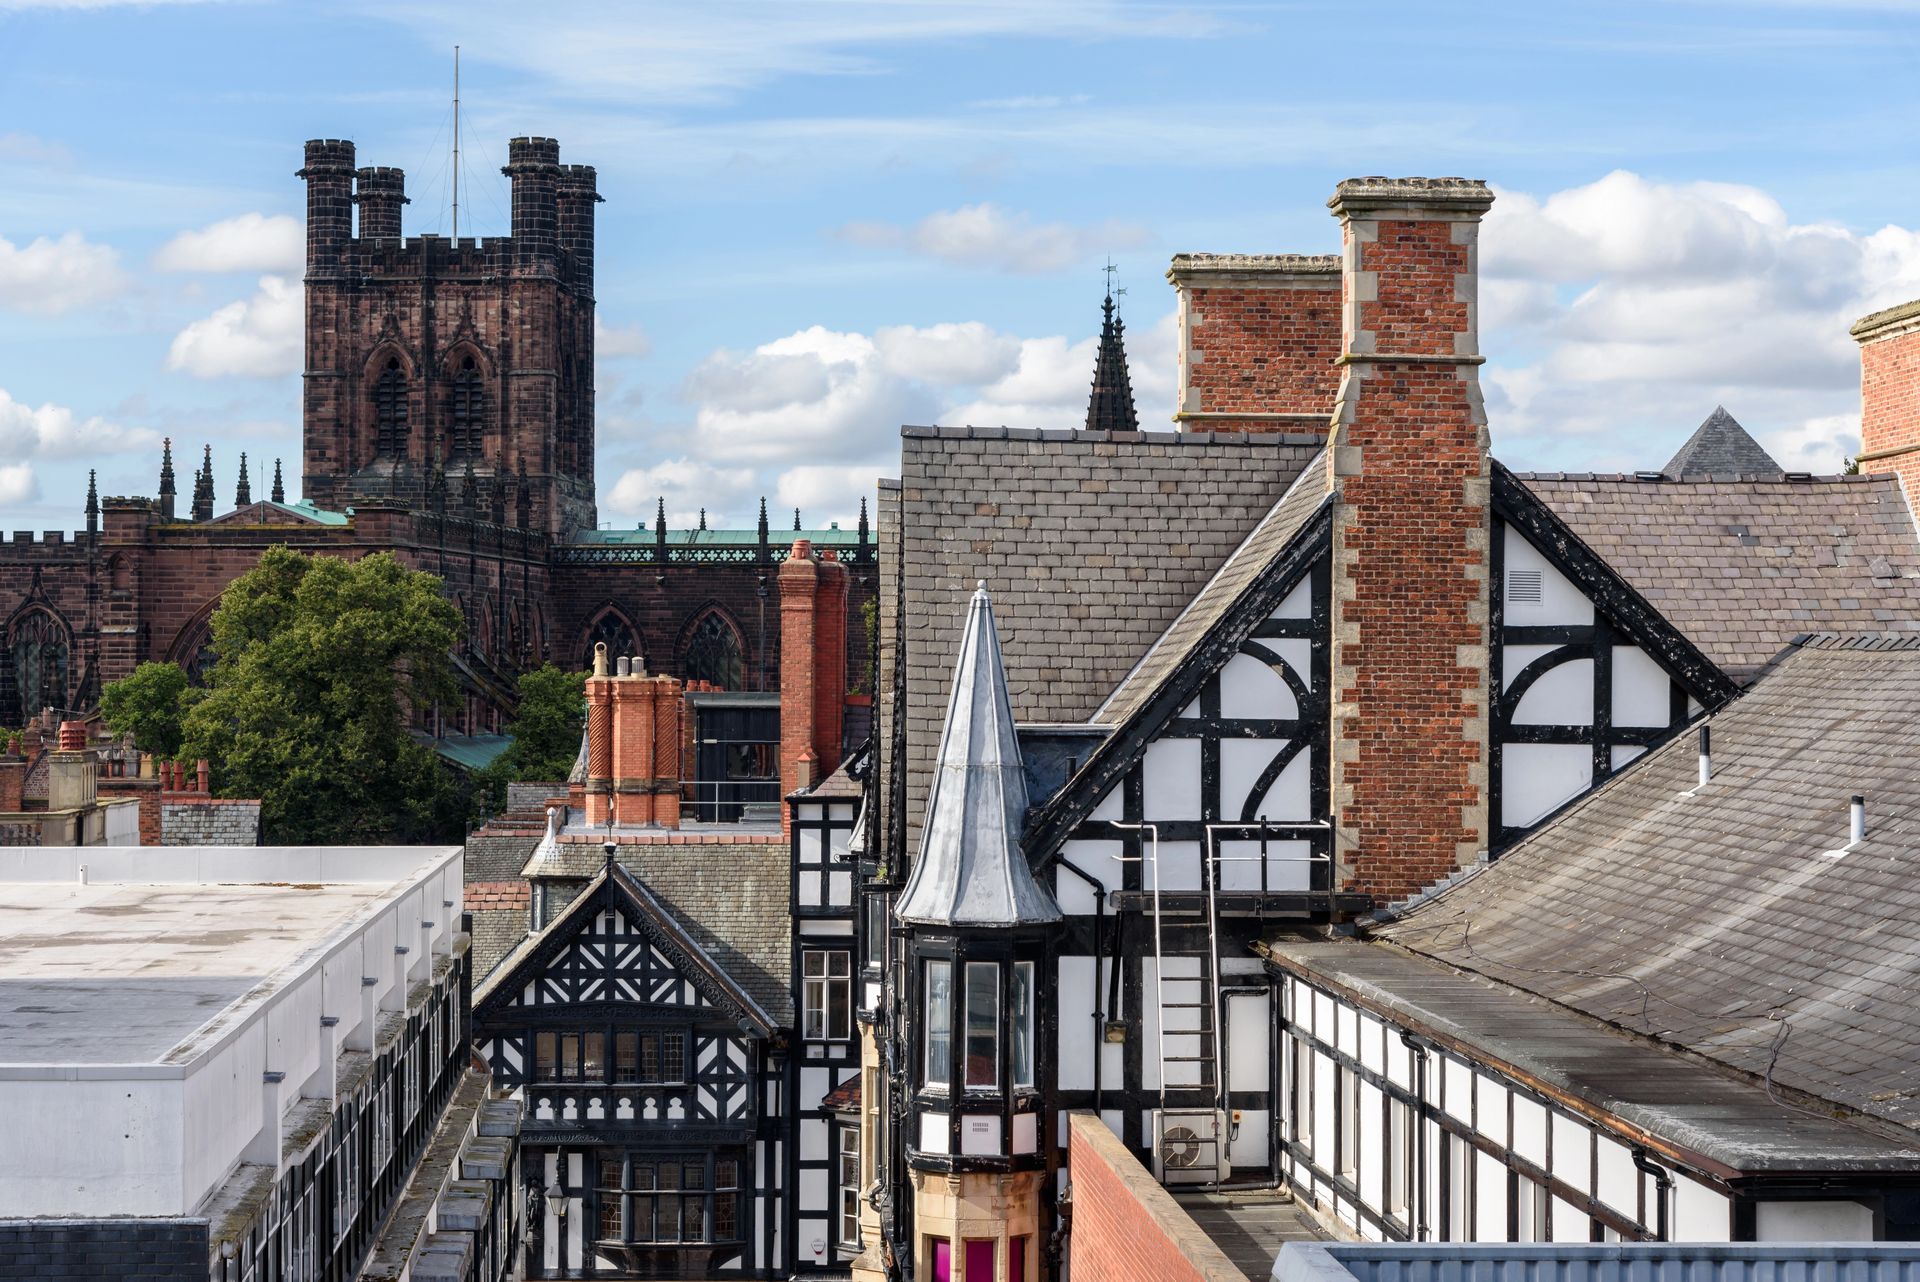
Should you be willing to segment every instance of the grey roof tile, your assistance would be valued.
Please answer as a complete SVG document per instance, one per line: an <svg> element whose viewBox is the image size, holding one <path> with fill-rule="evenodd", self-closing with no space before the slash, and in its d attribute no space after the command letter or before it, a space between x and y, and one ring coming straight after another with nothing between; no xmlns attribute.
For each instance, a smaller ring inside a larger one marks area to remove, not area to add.
<svg viewBox="0 0 1920 1282"><path fill-rule="evenodd" d="M1713 778L1697 792L1694 739L1686 735L1651 753L1474 876L1377 931L1401 946L1720 1061L1734 1069L1920 1131L1920 881L1913 864L1920 847L1920 787L1911 765L1920 755L1920 636L1805 640L1712 721ZM1849 795L1867 796L1868 838L1846 854Z"/></svg>
<svg viewBox="0 0 1920 1282"><path fill-rule="evenodd" d="M1798 632L1863 629L1920 630L1920 537L1896 479L1887 475L1801 479L1653 479L1535 474L1518 477L1580 538L1722 668L1737 679L1749 679Z"/></svg>

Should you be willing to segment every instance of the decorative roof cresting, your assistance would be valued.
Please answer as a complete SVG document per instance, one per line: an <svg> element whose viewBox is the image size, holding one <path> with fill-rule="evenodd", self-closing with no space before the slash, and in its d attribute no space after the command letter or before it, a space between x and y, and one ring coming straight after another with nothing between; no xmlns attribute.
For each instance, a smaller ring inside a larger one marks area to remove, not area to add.
<svg viewBox="0 0 1920 1282"><path fill-rule="evenodd" d="M1036 882L1021 845L1027 808L1025 778L990 598L982 580L968 607L928 803L920 850L896 911L902 921L925 926L1010 927L1058 922L1062 914L1050 895Z"/></svg>

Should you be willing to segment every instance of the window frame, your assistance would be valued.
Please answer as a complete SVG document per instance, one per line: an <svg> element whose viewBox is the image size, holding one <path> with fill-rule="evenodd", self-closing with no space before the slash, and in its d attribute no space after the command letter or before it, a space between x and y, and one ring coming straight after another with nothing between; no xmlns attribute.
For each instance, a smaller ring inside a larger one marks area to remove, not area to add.
<svg viewBox="0 0 1920 1282"><path fill-rule="evenodd" d="M962 1086L964 1091L994 1093L1001 1089L1003 1072L1000 1064L1002 999L1001 965L991 961L967 961L963 974L963 1022ZM975 1062L983 1062L991 1067L991 1080L974 1080ZM982 1018L976 1027L975 998L986 998ZM976 1040L984 1041L987 1052L984 1056L975 1056ZM976 991L975 977L987 979L991 987Z"/></svg>
<svg viewBox="0 0 1920 1282"><path fill-rule="evenodd" d="M844 1041L852 1034L852 955L848 949L810 949L802 949L802 1041ZM811 972L816 959L822 964L818 975ZM833 973L834 958L839 958L840 974ZM816 1032L816 1014L819 1018Z"/></svg>
<svg viewBox="0 0 1920 1282"><path fill-rule="evenodd" d="M837 1144L835 1156L835 1170L838 1183L838 1245L847 1249L858 1249L862 1243L860 1226L861 1182L861 1142L859 1126L842 1123L837 1126Z"/></svg>
<svg viewBox="0 0 1920 1282"><path fill-rule="evenodd" d="M1033 961L1016 961L1013 965L1008 988L1007 1013L1011 1038L1008 1071L1011 1086L1017 1090L1036 1090L1037 1070L1035 1059L1035 1014L1037 967Z"/></svg>
<svg viewBox="0 0 1920 1282"><path fill-rule="evenodd" d="M952 959L927 957L922 963L923 1051L922 1082L924 1091L943 1094L951 1094L953 1083L953 1024Z"/></svg>

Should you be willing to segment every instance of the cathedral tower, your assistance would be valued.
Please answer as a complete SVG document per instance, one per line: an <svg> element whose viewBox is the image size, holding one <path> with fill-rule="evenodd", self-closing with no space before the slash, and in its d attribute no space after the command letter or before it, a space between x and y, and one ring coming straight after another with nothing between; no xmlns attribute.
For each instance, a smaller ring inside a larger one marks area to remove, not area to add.
<svg viewBox="0 0 1920 1282"><path fill-rule="evenodd" d="M468 467L486 492L524 465L523 497L502 514L559 539L594 526L593 207L599 200L592 167L560 165L558 142L544 138L512 139L505 173L513 183L511 236L479 239L402 235L405 174L390 167L357 168L351 141L311 140L300 175L308 184L303 494L332 511L385 499L423 508L436 464L464 474Z"/></svg>

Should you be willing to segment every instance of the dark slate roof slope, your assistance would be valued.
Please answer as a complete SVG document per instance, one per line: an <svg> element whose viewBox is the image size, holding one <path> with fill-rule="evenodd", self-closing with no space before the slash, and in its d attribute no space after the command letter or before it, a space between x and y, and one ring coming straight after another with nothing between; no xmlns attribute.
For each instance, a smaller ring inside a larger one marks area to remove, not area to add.
<svg viewBox="0 0 1920 1282"><path fill-rule="evenodd" d="M1723 406L1717 407L1661 470L1665 476L1675 479L1685 476L1708 475L1727 477L1746 476L1780 478L1785 471Z"/></svg>
<svg viewBox="0 0 1920 1282"><path fill-rule="evenodd" d="M1323 455L1315 455L1283 495L1117 687L1091 720L1116 726L1127 720L1245 593L1262 569L1284 550L1326 500L1331 488L1330 472Z"/></svg>
<svg viewBox="0 0 1920 1282"><path fill-rule="evenodd" d="M1786 480L1705 478L1680 482L1618 475L1522 474L1518 478L1585 543L1706 654L1736 679L1747 680L1795 635L1815 631L1920 630L1920 536L1895 478L1885 475Z"/></svg>
<svg viewBox="0 0 1920 1282"><path fill-rule="evenodd" d="M1511 849L1502 859L1377 932L1399 945L1702 1055L1745 1073L1914 1129L1920 1124L1920 894L1920 636L1806 639L1712 721L1713 779L1696 793L1696 752L1691 735L1669 742ZM1850 793L1867 796L1867 838L1845 854Z"/></svg>
<svg viewBox="0 0 1920 1282"><path fill-rule="evenodd" d="M917 849L919 816L941 728L951 661L975 582L984 579L993 593L1014 714L1021 723L1083 723L1270 509L1321 446L1318 438L1281 435L1065 432L993 428L903 428L898 526L881 532L884 547L901 534L906 626L908 849Z"/></svg>
<svg viewBox="0 0 1920 1282"><path fill-rule="evenodd" d="M1396 1023L1444 1044L1467 1044L1483 1059L1643 1130L1665 1146L1705 1159L1735 1173L1886 1170L1909 1172L1920 1158L1915 1145L1877 1133L1880 1128L1804 1110L1770 1095L1762 1083L1741 1080L1516 989L1387 947L1346 940L1279 937L1262 948L1271 961L1390 1016Z"/></svg>

